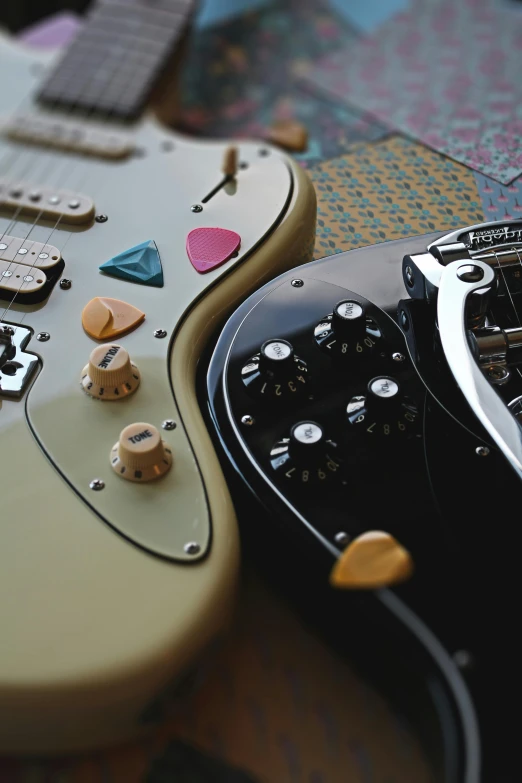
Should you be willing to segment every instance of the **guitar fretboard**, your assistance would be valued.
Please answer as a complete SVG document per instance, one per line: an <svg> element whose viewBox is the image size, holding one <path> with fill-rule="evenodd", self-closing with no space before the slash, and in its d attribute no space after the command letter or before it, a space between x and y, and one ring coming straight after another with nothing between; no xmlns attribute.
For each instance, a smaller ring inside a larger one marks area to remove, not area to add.
<svg viewBox="0 0 522 783"><path fill-rule="evenodd" d="M63 108L76 108L98 114L109 114L116 118L133 119L140 114L158 77L186 30L194 5L194 0L98 0L87 17L85 25L50 75L37 96L39 102Z"/></svg>

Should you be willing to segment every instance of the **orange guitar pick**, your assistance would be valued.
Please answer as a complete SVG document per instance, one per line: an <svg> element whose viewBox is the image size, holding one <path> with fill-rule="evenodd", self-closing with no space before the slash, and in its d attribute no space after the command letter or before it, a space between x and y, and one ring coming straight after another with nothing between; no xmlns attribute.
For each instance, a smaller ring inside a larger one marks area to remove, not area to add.
<svg viewBox="0 0 522 783"><path fill-rule="evenodd" d="M413 560L409 552L391 535L382 531L369 531L359 536L351 542L335 564L330 576L330 583L335 587L357 589L376 589L403 581L410 577L413 571Z"/></svg>
<svg viewBox="0 0 522 783"><path fill-rule="evenodd" d="M82 313L82 324L84 329L91 338L98 340L109 340L130 331L142 323L145 318L145 314L134 306L117 299L101 297L96 297L86 305Z"/></svg>

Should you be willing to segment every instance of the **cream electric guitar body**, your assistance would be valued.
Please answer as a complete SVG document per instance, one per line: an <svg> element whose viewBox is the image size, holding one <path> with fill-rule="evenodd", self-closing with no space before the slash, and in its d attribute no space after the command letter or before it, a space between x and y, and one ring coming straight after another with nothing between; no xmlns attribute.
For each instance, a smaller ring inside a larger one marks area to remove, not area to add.
<svg viewBox="0 0 522 783"><path fill-rule="evenodd" d="M195 399L195 375L199 355L212 333L237 302L265 280L310 258L315 224L315 200L309 180L291 160L277 150L255 142L238 143L239 168L223 143L198 141L172 134L148 112L135 117L122 98L128 95L120 74L91 75L68 107L71 88L58 64L61 55L39 55L2 36L0 40L0 102L4 123L0 146L0 619L0 753L73 751L121 740L140 731L158 703L212 648L230 617L238 571L238 539L232 503ZM103 40L103 14L119 15L123 8L112 1L97 6L99 38ZM88 101L109 94L108 119L88 110ZM81 40L72 46L77 61L81 54ZM98 268L113 258L112 267Z"/></svg>

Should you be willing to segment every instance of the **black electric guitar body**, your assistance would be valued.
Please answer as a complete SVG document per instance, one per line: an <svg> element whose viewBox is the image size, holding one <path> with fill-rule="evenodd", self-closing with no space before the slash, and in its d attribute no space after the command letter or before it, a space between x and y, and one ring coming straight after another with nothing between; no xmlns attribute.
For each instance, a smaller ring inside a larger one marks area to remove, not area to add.
<svg viewBox="0 0 522 783"><path fill-rule="evenodd" d="M520 290L522 223L476 225L445 235L437 234L392 242L334 255L284 274L255 293L229 319L215 347L201 397L235 488L245 544L304 616L381 687L413 723L432 762L434 779L446 783L515 783L520 777L517 760L517 706L520 699L518 581L519 563L518 504L522 471L522 435L518 418L522 406Z"/></svg>

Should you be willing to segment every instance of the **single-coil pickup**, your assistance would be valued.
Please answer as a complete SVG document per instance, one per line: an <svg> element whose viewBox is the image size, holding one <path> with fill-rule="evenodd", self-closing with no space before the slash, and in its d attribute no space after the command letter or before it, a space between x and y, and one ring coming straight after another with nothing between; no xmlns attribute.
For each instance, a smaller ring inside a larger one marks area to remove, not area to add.
<svg viewBox="0 0 522 783"><path fill-rule="evenodd" d="M61 259L61 252L54 246L16 237L0 234L0 261L5 261L10 262L15 261L18 263L36 267L40 269L48 269L59 263Z"/></svg>
<svg viewBox="0 0 522 783"><path fill-rule="evenodd" d="M3 129L6 136L15 141L53 147L58 149L112 159L121 159L131 155L135 146L131 137L115 130L108 130L95 124L81 123L57 117L41 115L26 115L20 114L8 120Z"/></svg>
<svg viewBox="0 0 522 783"><path fill-rule="evenodd" d="M56 190L43 186L37 186L24 183L10 182L0 177L0 209L13 209L18 212L29 213L40 218L54 220L58 222L80 224L89 223L93 218L95 209L93 200L82 194L60 190Z"/></svg>
<svg viewBox="0 0 522 783"><path fill-rule="evenodd" d="M17 263L0 260L0 289L12 292L20 292L20 294L26 294L33 293L41 289L47 281L47 277L44 271L21 263Z"/></svg>

